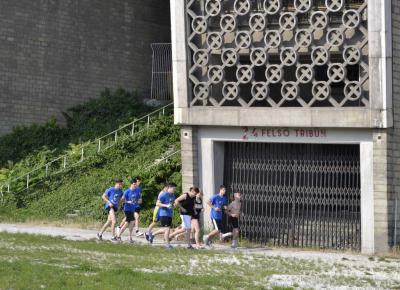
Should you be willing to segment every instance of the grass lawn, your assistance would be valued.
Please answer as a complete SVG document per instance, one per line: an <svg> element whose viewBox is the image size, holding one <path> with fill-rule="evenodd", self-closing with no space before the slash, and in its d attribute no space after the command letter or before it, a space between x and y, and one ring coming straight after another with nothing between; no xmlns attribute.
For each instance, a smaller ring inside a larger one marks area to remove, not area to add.
<svg viewBox="0 0 400 290"><path fill-rule="evenodd" d="M314 288L310 285L326 286L393 287L393 281L375 281L371 275L350 275L345 265L336 265L338 272L333 276L326 273L332 270L332 266L321 261L275 256L210 251L206 250L197 251L182 249L167 250L160 247L152 247L143 245L113 244L109 242L85 241L68 241L61 238L23 234L14 234L0 233L0 289L143 289L292 289L272 282L277 277L304 277L310 284L292 283L292 288ZM397 267L384 271L398 272Z"/></svg>

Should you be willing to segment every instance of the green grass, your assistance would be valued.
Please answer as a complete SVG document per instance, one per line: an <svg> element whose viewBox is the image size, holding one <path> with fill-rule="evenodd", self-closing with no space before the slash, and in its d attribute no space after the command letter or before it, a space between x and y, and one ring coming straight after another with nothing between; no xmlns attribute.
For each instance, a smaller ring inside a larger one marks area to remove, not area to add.
<svg viewBox="0 0 400 290"><path fill-rule="evenodd" d="M344 264L343 272L338 270L337 276L327 275L327 272L334 270L331 265L319 261L285 257L202 250L196 251L182 249L166 250L162 247L141 245L115 244L108 242L86 241L69 241L59 238L22 234L12 234L0 233L0 289L191 289L292 289L302 287L303 280L308 283L305 288L313 288L313 281L318 285L332 286L387 287L396 286L390 281L375 281L372 276L359 277L348 275L354 266ZM291 278L302 277L299 281L293 280L292 285L280 285L273 282L274 275L282 275L284 281Z"/></svg>

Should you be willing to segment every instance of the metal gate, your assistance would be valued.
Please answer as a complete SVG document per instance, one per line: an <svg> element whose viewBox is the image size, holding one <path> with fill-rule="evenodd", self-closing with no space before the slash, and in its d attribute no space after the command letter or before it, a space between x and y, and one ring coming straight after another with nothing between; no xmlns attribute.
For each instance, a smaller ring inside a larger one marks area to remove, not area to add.
<svg viewBox="0 0 400 290"><path fill-rule="evenodd" d="M278 246L309 247L361 250L360 187L360 158L358 145L297 144L259 143L242 142L225 144L225 161L224 180L229 192L239 191L243 193L242 204L242 215L240 219L240 225L242 236L252 241Z"/></svg>
<svg viewBox="0 0 400 290"><path fill-rule="evenodd" d="M152 70L151 93L151 98L159 100L172 100L172 93L173 89L172 78L172 56L171 43L151 43L152 53Z"/></svg>

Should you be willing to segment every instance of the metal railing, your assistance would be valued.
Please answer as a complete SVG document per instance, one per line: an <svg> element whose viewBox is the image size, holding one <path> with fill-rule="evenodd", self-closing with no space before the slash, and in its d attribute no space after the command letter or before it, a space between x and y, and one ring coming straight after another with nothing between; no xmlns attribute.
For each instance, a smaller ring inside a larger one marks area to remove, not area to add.
<svg viewBox="0 0 400 290"><path fill-rule="evenodd" d="M173 103L171 103L125 125L103 136L92 141L90 141L76 149L72 149L67 153L42 165L37 167L31 171L10 180L0 186L0 201L2 201L4 197L4 193L16 192L23 189L27 189L53 174L59 173L80 163L88 158L93 156L115 145L118 141L144 131L148 129L153 121L173 110L169 110Z"/></svg>

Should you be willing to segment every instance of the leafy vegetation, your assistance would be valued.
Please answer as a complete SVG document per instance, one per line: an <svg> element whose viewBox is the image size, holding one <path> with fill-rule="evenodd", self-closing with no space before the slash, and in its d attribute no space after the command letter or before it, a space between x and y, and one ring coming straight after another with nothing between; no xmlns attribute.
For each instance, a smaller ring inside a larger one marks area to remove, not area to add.
<svg viewBox="0 0 400 290"><path fill-rule="evenodd" d="M19 173L21 168L25 166L30 168L38 161L45 161L59 154L70 147L70 144L82 143L86 141L110 132L122 124L128 123L135 118L146 114L155 109L142 104L136 95L120 89L112 93L108 90L103 91L99 98L91 100L81 105L78 105L69 109L63 114L66 121L65 127L58 124L54 118L50 119L46 124L33 124L29 126L21 126L17 127L10 133L0 137L0 181ZM13 166L20 161L22 161L21 166ZM36 155L40 155L36 161L35 157Z"/></svg>
<svg viewBox="0 0 400 290"><path fill-rule="evenodd" d="M139 176L143 178L144 221L149 223L151 215L150 211L155 202L156 197L161 188L164 181L172 181L181 185L180 164L180 155L176 154L166 161L155 165L155 160L161 157L167 150L179 151L179 130L173 124L173 120L171 116L159 118L148 130L131 137L125 138L114 146L64 172L52 175L43 182L19 194L11 194L5 195L5 205L0 210L0 215L13 219L21 220L32 219L63 219L69 213L78 210L81 216L99 220L103 218L101 195L107 187L113 186L112 180L117 177L124 178L124 186L128 188L130 176Z"/></svg>
<svg viewBox="0 0 400 290"><path fill-rule="evenodd" d="M0 208L0 217L4 220L22 221L29 220L62 220L70 213L79 212L80 217L98 222L104 218L101 196L105 189L113 185L113 180L117 177L124 178L124 188L129 187L129 180L131 176L141 176L143 180L143 197L144 201L142 215L144 224L149 222L156 197L162 187L162 182L171 181L181 185L180 162L180 154L173 155L167 162L155 163L156 160L164 156L166 152L176 152L180 147L178 127L174 126L172 116L163 116L153 121L149 129L133 136L128 134L119 136L119 141L113 146L61 172L53 174L27 190L10 194L5 194L3 204ZM133 96L127 93L118 92L113 95L104 95L97 101L91 101L86 104L69 110L70 114L67 120L67 128L57 128L62 131L68 131L68 138L73 139L80 134L86 140L94 137L94 131L100 135L117 127L107 123L114 122L126 123L136 117L142 116L149 109L144 107L144 111L136 112L144 106L134 102ZM45 164L49 159L67 150L73 151L80 147L83 143L63 145L56 147L58 141L54 141L51 146L43 146L24 157L12 167L6 175L17 175L30 170L36 164ZM131 100L134 108L123 110ZM117 112L123 111L124 115L112 113L110 107ZM23 188L26 181L20 180L19 188ZM34 140L28 147L39 142Z"/></svg>

